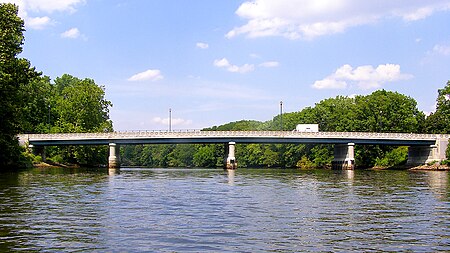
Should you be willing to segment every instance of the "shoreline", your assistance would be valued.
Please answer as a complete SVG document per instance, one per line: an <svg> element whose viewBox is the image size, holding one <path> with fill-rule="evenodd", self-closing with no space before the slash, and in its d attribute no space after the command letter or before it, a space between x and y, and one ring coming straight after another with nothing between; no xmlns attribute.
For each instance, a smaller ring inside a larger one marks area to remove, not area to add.
<svg viewBox="0 0 450 253"><path fill-rule="evenodd" d="M437 164L437 163L432 165L408 166L383 167L361 168L357 168L354 170L398 170L419 171L450 171L450 167L449 165L445 165ZM34 168L54 168L52 169L61 168L79 168L83 167L98 168L102 168L102 166L82 166L75 164L66 164L52 163L40 162L42 163L37 163L32 166ZM141 166L135 166L139 168ZM176 168L178 167L174 167L172 168ZM300 169L302 168L298 168L296 169ZM319 169L321 168L317 168L315 169ZM296 168L291 168L294 169Z"/></svg>

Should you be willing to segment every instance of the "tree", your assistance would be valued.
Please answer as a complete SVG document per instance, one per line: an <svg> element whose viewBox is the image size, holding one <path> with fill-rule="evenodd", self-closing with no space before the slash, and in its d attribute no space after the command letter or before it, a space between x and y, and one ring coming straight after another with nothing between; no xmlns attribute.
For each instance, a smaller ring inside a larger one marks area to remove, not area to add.
<svg viewBox="0 0 450 253"><path fill-rule="evenodd" d="M418 110L416 101L412 98L396 92L392 92L384 90L378 90L367 96L357 96L356 99L355 131L374 132L395 132L418 133L423 131L423 125L425 118L424 113Z"/></svg>
<svg viewBox="0 0 450 253"><path fill-rule="evenodd" d="M439 89L438 92L436 111L426 118L426 131L429 133L437 133L446 134L450 133L450 116L449 118L450 112L450 81L448 81L446 85L443 89Z"/></svg>
<svg viewBox="0 0 450 253"><path fill-rule="evenodd" d="M22 51L24 26L23 20L18 17L18 6L7 3L0 3L0 167L12 166L16 166L21 159L21 153L16 136L21 131L20 120L20 110L23 96L22 89L28 85L29 81L39 75L26 59L21 59L17 57Z"/></svg>
<svg viewBox="0 0 450 253"><path fill-rule="evenodd" d="M214 147L213 145L199 145L197 152L194 154L193 159L193 164L198 167L211 167L215 166L216 160L215 154Z"/></svg>
<svg viewBox="0 0 450 253"><path fill-rule="evenodd" d="M56 105L58 117L56 124L58 132L107 132L112 131L112 123L109 119L109 109L112 105L112 103L104 98L105 94L104 87L99 86L91 79L87 79L81 80L65 73L61 78L55 78L55 86L59 96L56 101Z"/></svg>
<svg viewBox="0 0 450 253"><path fill-rule="evenodd" d="M24 108L31 108L23 115L29 115L25 121L24 125L38 126L33 130L39 132L64 133L89 132L109 132L113 130L112 123L109 117L109 109L112 105L111 101L106 100L104 87L97 85L93 79L80 79L64 73L63 77L56 78L54 84L51 84L49 78L42 78L33 82L31 92L36 94L35 98L30 100L30 105ZM50 160L54 157L69 163L76 163L84 165L98 165L107 163L107 147L103 146L99 147L85 146L67 147L51 148L47 149ZM33 113L37 113L35 117ZM44 93L47 95L40 95Z"/></svg>

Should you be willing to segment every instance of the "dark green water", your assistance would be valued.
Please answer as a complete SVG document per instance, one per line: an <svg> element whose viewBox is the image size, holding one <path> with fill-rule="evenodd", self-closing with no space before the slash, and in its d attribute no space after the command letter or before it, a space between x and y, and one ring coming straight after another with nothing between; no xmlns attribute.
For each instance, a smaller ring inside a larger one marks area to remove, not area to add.
<svg viewBox="0 0 450 253"><path fill-rule="evenodd" d="M450 177L448 172L369 171L290 170L257 170L239 169L232 175L221 170L193 169L122 169L119 174L109 174L107 170L35 169L27 172L0 174L0 252L277 252L450 252Z"/></svg>

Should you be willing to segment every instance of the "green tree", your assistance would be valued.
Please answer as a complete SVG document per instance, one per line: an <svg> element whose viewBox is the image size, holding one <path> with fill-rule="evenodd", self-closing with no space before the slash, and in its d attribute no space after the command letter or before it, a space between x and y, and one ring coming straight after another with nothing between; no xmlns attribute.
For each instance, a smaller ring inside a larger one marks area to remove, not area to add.
<svg viewBox="0 0 450 253"><path fill-rule="evenodd" d="M356 131L375 132L395 132L418 133L423 131L423 126L425 118L424 113L418 110L417 103L413 98L394 92L383 90L378 90L367 96L356 96L356 115L355 119Z"/></svg>
<svg viewBox="0 0 450 253"><path fill-rule="evenodd" d="M426 131L429 133L439 133L446 134L450 133L450 116L449 118L450 112L450 81L448 81L446 85L443 89L439 89L438 92L436 111L427 117L426 122Z"/></svg>
<svg viewBox="0 0 450 253"><path fill-rule="evenodd" d="M194 154L193 159L193 164L197 167L214 167L217 161L215 154L214 146L212 145L199 145L197 152Z"/></svg>
<svg viewBox="0 0 450 253"><path fill-rule="evenodd" d="M54 83L47 87L48 79L43 78L33 86L46 92L49 97L37 96L41 105L36 108L31 107L31 112L35 110L41 118L42 122L38 127L37 131L42 131L42 125L50 125L48 131L52 133L101 132L109 132L113 130L112 123L109 117L109 109L112 105L111 101L106 100L104 87L98 85L91 79L80 79L64 73L62 77L56 78ZM108 148L105 146L94 147L90 146L71 146L67 147L49 148L47 153L51 160L55 161L54 157L58 158L62 157L62 160L69 163L76 163L84 165L91 165L106 164ZM33 125L38 124L38 117ZM34 118L30 116L28 120Z"/></svg>
<svg viewBox="0 0 450 253"><path fill-rule="evenodd" d="M109 119L109 109L112 105L112 103L104 98L105 94L104 87L96 85L93 79L86 79L82 80L66 74L59 78L55 78L55 85L56 89L59 93L56 103L57 112L59 117L56 123L56 130L59 132L107 132L112 131L112 123Z"/></svg>
<svg viewBox="0 0 450 253"><path fill-rule="evenodd" d="M30 81L29 85L25 86L23 90L23 101L21 111L21 133L46 133L50 132L51 127L54 123L57 117L54 112L55 108L56 95L54 91L54 87L51 83L49 77L43 76L45 77L37 77Z"/></svg>
<svg viewBox="0 0 450 253"><path fill-rule="evenodd" d="M29 81L39 75L31 66L28 60L16 57L22 52L24 25L23 20L18 17L18 6L7 3L0 3L0 167L17 166L20 160L23 160L16 136L21 130L21 123L20 111L22 104L24 93L21 91L28 85Z"/></svg>

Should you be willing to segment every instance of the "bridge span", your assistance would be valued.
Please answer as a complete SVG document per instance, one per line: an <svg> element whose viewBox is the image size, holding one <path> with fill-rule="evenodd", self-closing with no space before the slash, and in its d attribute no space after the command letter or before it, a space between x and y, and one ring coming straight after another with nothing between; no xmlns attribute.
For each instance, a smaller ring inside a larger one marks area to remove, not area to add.
<svg viewBox="0 0 450 253"><path fill-rule="evenodd" d="M19 139L21 145L32 147L59 146L64 145L110 145L109 167L120 167L120 158L119 153L120 145L151 144L200 144L221 143L228 144L226 163L228 168L232 169L236 168L235 143L275 143L286 144L291 143L334 144L333 168L354 169L354 145L382 145L409 146L408 164L423 164L433 161L441 161L446 159L445 153L450 135L432 134L392 133L346 132L308 132L286 131L211 131L189 130L185 131L139 131L92 133L69 133L47 134L20 134Z"/></svg>

